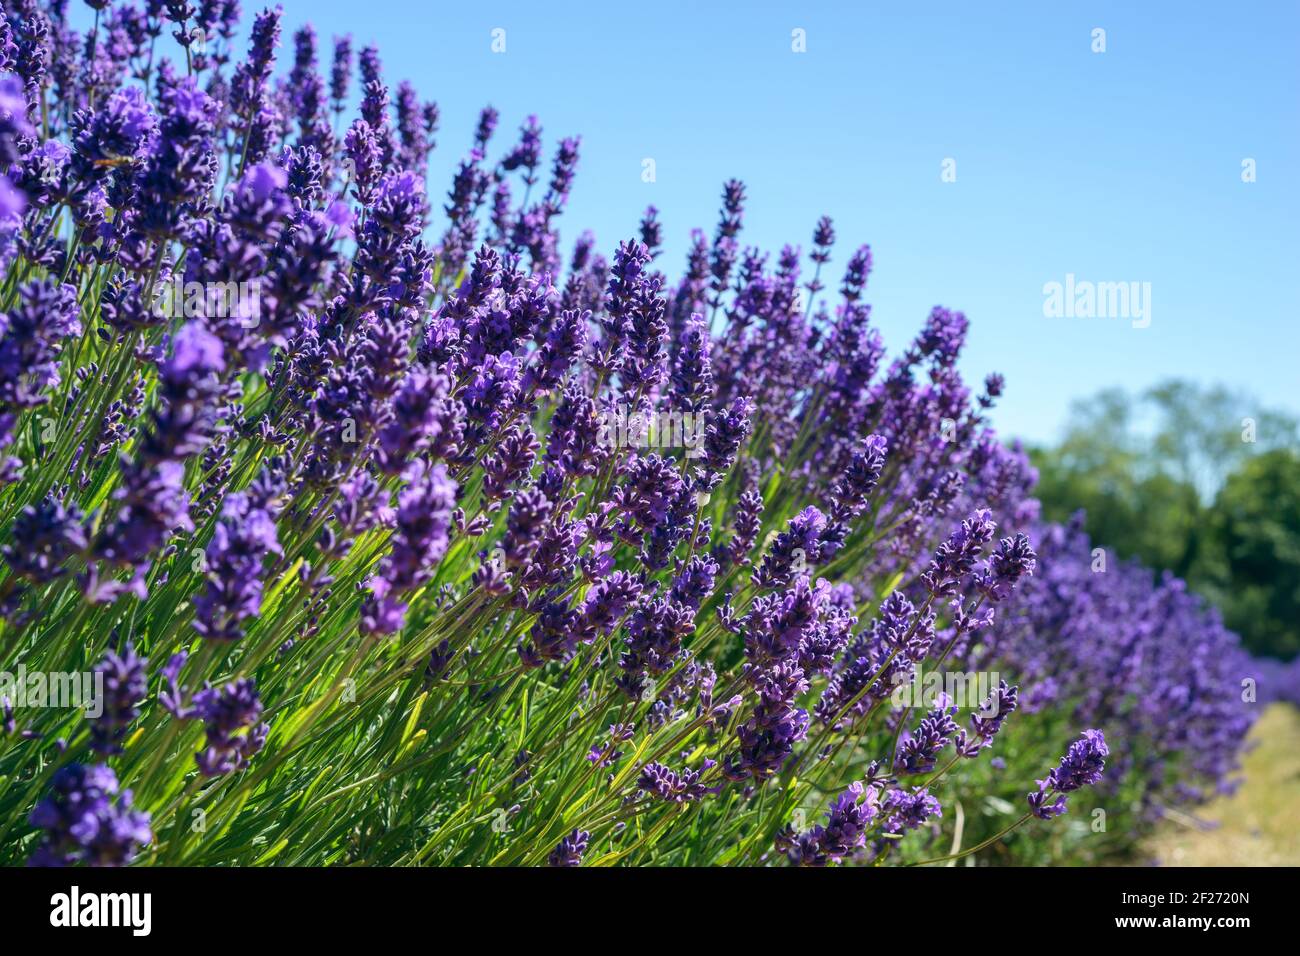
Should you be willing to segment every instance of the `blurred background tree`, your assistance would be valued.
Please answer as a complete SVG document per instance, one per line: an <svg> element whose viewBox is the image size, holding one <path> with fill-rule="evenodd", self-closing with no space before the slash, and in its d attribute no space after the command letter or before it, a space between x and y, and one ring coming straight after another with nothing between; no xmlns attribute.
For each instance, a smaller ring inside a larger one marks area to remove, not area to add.
<svg viewBox="0 0 1300 956"><path fill-rule="evenodd" d="M1136 395L1112 388L1074 405L1059 444L1029 449L1040 474L1038 493L1046 518L1062 522L1079 509L1085 510L1087 532L1122 558L1136 557L1152 567L1173 572L1217 605L1252 654L1289 659L1300 653L1300 422L1286 413L1259 409L1247 394L1171 380Z"/></svg>

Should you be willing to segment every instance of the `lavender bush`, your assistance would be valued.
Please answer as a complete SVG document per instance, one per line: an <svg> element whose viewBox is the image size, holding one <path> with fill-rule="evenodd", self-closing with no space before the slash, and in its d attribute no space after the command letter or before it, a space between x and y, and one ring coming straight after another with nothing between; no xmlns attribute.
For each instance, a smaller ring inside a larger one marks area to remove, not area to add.
<svg viewBox="0 0 1300 956"><path fill-rule="evenodd" d="M279 8L255 15L246 51L236 51L238 3L96 3L89 33L71 29L65 2L14 0L0 19L0 509L0 669L37 674L93 673L103 689L96 713L5 698L0 755L0 853L6 862L216 864L798 864L939 862L1051 839L1072 799L1104 803L1129 786L1145 807L1197 799L1226 780L1245 727L1231 638L1170 581L1155 588L1134 568L1096 577L1071 557L1063 529L1035 530L1034 471L986 422L1004 382L991 374L976 393L956 371L968 320L936 307L913 342L890 360L865 303L871 249L850 251L834 288L835 230L829 217L816 223L808 256L792 245L773 255L741 244L746 188L727 182L714 233L695 232L684 274L672 281L658 263L662 226L652 208L631 237L603 253L585 233L564 255L557 231L581 154L576 136L547 145L536 117L501 147L496 110L485 108L444 201L428 195L425 170L438 133L439 109L408 84L387 85L377 50L298 31L284 69ZM897 693L924 669L1001 670L982 700L901 700Z"/></svg>
<svg viewBox="0 0 1300 956"><path fill-rule="evenodd" d="M1236 788L1235 772L1243 739L1261 705L1276 696L1275 681L1263 676L1216 613L1168 573L1158 576L1137 564L1117 561L1113 553L1095 546L1082 531L1081 513L1067 526L1045 526L1033 533L1040 566L1013 606L1005 610L971 663L1015 674L1022 681L1021 708L1049 724L1058 719L1102 728L1113 744L1105 778L1096 789L1093 811L1104 810L1089 825L1055 837L1071 858L1094 859L1131 850L1138 835L1172 808L1192 806Z"/></svg>

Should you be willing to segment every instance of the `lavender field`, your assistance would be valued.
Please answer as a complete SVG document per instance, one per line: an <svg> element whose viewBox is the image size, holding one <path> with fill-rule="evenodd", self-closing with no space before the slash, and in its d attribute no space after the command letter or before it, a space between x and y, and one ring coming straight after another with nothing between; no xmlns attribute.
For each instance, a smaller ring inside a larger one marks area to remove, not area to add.
<svg viewBox="0 0 1300 956"><path fill-rule="evenodd" d="M1252 653L1206 589L1099 538L1083 514L1063 518L1042 501L1077 506L1053 471L1049 500L1027 446L992 423L1016 381L990 366L971 375L967 344L980 320L939 305L889 341L871 311L874 235L844 235L833 210L806 209L807 228L776 249L749 244L753 191L737 178L718 184L719 206L673 222L650 206L618 236L593 236L564 215L582 181L584 141L484 106L472 128L444 128L435 96L473 96L472 86L424 90L387 70L376 45L287 26L284 11L225 0L4 0L0 42L0 862L10 866L997 866L1180 862L1158 846L1240 786L1252 727L1270 703L1268 745L1295 735L1296 667ZM434 149L460 156L450 183L430 177ZM669 236L690 237L685 262L664 253ZM1300 819L1293 792L1266 816Z"/></svg>

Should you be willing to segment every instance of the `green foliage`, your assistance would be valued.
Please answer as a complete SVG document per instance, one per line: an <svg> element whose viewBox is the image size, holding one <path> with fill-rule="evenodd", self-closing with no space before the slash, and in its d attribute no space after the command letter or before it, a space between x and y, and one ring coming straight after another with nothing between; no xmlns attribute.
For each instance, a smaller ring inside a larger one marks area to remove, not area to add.
<svg viewBox="0 0 1300 956"><path fill-rule="evenodd" d="M1205 577L1209 592L1223 610L1227 625L1244 634L1249 633L1261 651L1288 658L1300 653L1300 531L1300 453L1278 449L1246 462L1240 469L1228 477L1209 514L1214 566L1206 569Z"/></svg>

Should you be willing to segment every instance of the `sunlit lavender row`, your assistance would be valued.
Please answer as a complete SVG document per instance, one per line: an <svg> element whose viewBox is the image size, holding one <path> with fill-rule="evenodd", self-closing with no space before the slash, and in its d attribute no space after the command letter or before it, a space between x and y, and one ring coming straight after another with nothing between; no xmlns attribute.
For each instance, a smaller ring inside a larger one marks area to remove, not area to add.
<svg viewBox="0 0 1300 956"><path fill-rule="evenodd" d="M1041 525L1027 456L993 432L988 415L1006 385L996 373L972 387L957 370L969 322L960 311L936 306L911 342L888 351L866 304L872 250L840 240L831 218L811 215L806 243L766 252L744 244L745 185L726 182L715 226L694 231L683 269L661 259L662 224L653 208L617 242L560 238L560 223L581 160L581 138L547 136L535 116L508 132L488 106L473 130L439 131L439 107L408 83L389 84L377 49L303 30L283 38L278 7L240 26L238 2L93 2L94 28L74 30L66 2L5 1L0 28L0 617L0 860L32 864L797 865L1036 861L1079 845L1104 856L1171 806L1195 803L1228 786L1252 714L1242 689L1252 673L1233 636L1179 584L1117 561L1102 569L1079 530ZM426 184L434 146L464 152L452 184ZM976 678L926 696L925 673Z"/></svg>

